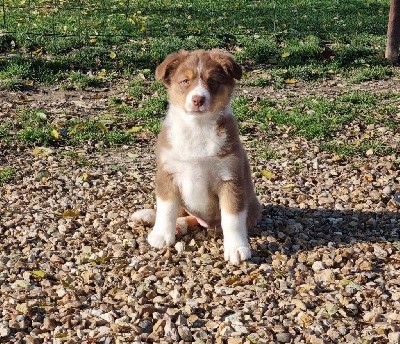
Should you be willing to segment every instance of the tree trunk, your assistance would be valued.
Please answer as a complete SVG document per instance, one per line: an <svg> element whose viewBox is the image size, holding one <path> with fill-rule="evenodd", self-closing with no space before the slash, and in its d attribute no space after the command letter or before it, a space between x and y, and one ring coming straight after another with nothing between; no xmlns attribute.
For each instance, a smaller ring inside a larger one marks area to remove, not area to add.
<svg viewBox="0 0 400 344"><path fill-rule="evenodd" d="M400 0L391 0L389 16L388 24L386 49L385 56L391 63L396 64L398 60L399 49L400 45Z"/></svg>

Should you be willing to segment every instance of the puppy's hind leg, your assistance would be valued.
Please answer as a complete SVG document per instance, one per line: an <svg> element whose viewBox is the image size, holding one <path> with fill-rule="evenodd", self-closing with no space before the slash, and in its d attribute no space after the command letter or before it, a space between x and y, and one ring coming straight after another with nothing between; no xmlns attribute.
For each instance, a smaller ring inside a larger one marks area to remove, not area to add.
<svg viewBox="0 0 400 344"><path fill-rule="evenodd" d="M135 225L145 225L152 226L155 224L156 214L156 210L154 209L142 209L137 211L132 214L130 219L134 226Z"/></svg>

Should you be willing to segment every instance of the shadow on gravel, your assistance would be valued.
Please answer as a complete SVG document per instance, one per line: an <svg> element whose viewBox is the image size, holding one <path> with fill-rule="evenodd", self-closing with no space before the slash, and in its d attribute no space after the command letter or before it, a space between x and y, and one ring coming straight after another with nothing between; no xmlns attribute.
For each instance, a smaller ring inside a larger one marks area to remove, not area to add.
<svg viewBox="0 0 400 344"><path fill-rule="evenodd" d="M282 252L286 254L293 254L301 250L310 250L314 248L323 246L334 247L347 246L358 243L398 242L400 251L400 209L392 211L376 212L349 210L309 209L290 208L277 205L264 206L262 219L258 226L249 232L249 237L258 237L258 250L253 252L253 256L263 258L267 255L277 252Z"/></svg>

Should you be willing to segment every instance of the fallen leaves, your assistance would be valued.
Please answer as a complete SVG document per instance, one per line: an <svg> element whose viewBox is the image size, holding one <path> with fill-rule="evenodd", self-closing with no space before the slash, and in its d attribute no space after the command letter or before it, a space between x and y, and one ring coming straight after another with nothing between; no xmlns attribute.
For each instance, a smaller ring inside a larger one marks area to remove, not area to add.
<svg viewBox="0 0 400 344"><path fill-rule="evenodd" d="M41 156L46 157L52 154L53 152L54 151L50 148L46 147L36 147L30 152L34 155L38 155Z"/></svg>
<svg viewBox="0 0 400 344"><path fill-rule="evenodd" d="M264 178L268 180L273 180L277 179L277 178L276 174L270 171L265 169L266 170L261 170L261 173L263 177Z"/></svg>
<svg viewBox="0 0 400 344"><path fill-rule="evenodd" d="M62 216L64 218L75 218L79 217L80 213L79 210L75 209L67 209L63 211Z"/></svg>
<svg viewBox="0 0 400 344"><path fill-rule="evenodd" d="M293 78L287 78L289 79L284 79L284 84L289 85L293 85L297 84L298 80Z"/></svg>
<svg viewBox="0 0 400 344"><path fill-rule="evenodd" d="M32 276L36 278L44 278L46 274L43 270L33 270L32 272Z"/></svg>

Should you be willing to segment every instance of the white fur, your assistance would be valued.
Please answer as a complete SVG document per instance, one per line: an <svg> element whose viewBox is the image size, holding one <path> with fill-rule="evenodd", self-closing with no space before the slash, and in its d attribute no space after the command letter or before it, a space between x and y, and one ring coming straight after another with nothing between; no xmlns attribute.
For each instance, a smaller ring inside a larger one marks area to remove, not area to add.
<svg viewBox="0 0 400 344"><path fill-rule="evenodd" d="M157 204L155 224L152 230L148 236L148 241L151 246L160 249L167 245L171 245L175 243L176 224L179 207L179 200L174 200L164 201L158 198L157 199Z"/></svg>
<svg viewBox="0 0 400 344"><path fill-rule="evenodd" d="M247 211L245 210L237 214L232 214L228 213L222 209L221 212L221 226L223 231L224 241L224 258L233 264L239 264L243 260L249 259L251 256L251 252L248 244L247 235L246 218L247 220Z"/></svg>
<svg viewBox="0 0 400 344"><path fill-rule="evenodd" d="M142 224L149 225L154 225L155 221L156 213L154 209L141 209L132 214L131 219L134 225Z"/></svg>
<svg viewBox="0 0 400 344"><path fill-rule="evenodd" d="M177 160L186 161L194 161L206 157L214 157L218 154L225 143L226 139L226 135L217 135L216 127L219 116L211 113L206 113L199 115L189 115L181 109L172 105L170 107L165 120L165 125L169 126L168 139L172 147L173 155ZM229 106L221 112L221 116L232 116L232 111Z"/></svg>
<svg viewBox="0 0 400 344"><path fill-rule="evenodd" d="M169 128L169 141L172 147L168 149L163 149L161 153L162 161L166 170L174 175L174 180L180 190L183 202L189 209L193 209L200 213L205 213L208 207L207 200L209 191L216 191L217 185L219 180L229 180L233 177L229 168L225 162L225 159L216 156L225 143L226 137L225 135L218 136L216 128L217 122L217 118L208 118L205 122L203 117L189 117L177 109L172 107L169 111L166 122L167 125L172 124ZM220 114L226 116L232 116L229 109Z"/></svg>
<svg viewBox="0 0 400 344"><path fill-rule="evenodd" d="M193 112L199 116L203 115L202 114L198 114L198 112L202 113L208 111L210 105L211 97L211 96L208 90L203 86L202 86L200 80L198 84L187 94L185 101L185 110L188 112ZM205 101L203 105L198 108L198 110L196 108L193 104L192 100L193 96L200 96L205 98Z"/></svg>

